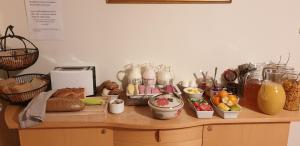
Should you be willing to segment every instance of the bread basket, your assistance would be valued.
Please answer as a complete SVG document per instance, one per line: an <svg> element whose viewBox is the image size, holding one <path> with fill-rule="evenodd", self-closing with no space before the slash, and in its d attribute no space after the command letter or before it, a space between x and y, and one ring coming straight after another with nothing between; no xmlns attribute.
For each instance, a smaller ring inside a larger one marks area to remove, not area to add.
<svg viewBox="0 0 300 146"><path fill-rule="evenodd" d="M12 27L11 25L7 27L5 34L5 36L1 37L0 38L0 69L2 69L8 71L14 71L23 69L27 68L32 65L37 61L39 54L38 48L31 42L27 39L21 36L15 35L13 31L13 25ZM8 49L7 48L6 42L8 38L20 40L24 46L24 48L20 48ZM27 44L29 43L33 48L28 48ZM8 31L12 32L10 33L12 34L8 34Z"/></svg>
<svg viewBox="0 0 300 146"><path fill-rule="evenodd" d="M37 96L42 92L46 91L50 82L49 78L47 75L41 74L24 74L22 75L21 75L14 77L18 83L26 83L31 82L32 79L35 78L43 79L46 82L41 87L24 92L8 94L2 93L1 95L3 98L8 100L12 102L13 103L26 103L30 101L32 99Z"/></svg>

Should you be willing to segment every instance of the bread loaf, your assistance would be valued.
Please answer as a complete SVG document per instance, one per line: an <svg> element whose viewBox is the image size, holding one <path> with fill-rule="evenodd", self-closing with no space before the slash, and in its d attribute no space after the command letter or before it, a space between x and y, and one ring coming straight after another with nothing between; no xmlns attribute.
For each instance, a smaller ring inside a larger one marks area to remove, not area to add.
<svg viewBox="0 0 300 146"><path fill-rule="evenodd" d="M84 109L85 107L84 103L79 99L73 98L50 98L47 102L46 111L49 112L71 112L80 111Z"/></svg>
<svg viewBox="0 0 300 146"><path fill-rule="evenodd" d="M64 89L59 89L51 96L54 98L69 98L84 99L85 97L84 88L62 88Z"/></svg>

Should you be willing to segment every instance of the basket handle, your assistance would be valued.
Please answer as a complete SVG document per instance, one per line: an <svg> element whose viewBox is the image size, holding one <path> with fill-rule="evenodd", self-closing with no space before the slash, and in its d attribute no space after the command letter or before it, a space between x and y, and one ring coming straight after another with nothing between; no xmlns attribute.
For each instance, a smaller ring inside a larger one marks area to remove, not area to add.
<svg viewBox="0 0 300 146"><path fill-rule="evenodd" d="M15 26L10 25L6 28L5 35L6 36L1 37L0 40L0 49L4 50L5 52L6 48L6 39L9 38L16 38L20 40L23 44L27 53L27 50L28 52L26 42L30 43L35 49L38 49L32 42L25 38L21 36L15 35L13 31L13 27ZM9 33L9 30L11 34L7 34Z"/></svg>

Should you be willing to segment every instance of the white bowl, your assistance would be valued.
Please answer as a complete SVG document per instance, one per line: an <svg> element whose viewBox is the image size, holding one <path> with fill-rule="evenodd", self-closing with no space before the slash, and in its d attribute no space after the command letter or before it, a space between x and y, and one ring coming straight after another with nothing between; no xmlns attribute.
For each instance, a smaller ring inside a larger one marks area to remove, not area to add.
<svg viewBox="0 0 300 146"><path fill-rule="evenodd" d="M119 114L123 112L124 110L124 100L120 99L113 99L115 100L110 100L109 103L109 111L114 114ZM116 101L118 101L118 103L113 103Z"/></svg>
<svg viewBox="0 0 300 146"><path fill-rule="evenodd" d="M175 101L170 102L167 106L154 105L156 104L154 103L152 103L156 100L155 98L157 97L151 97L153 98L148 100L148 104L152 111L154 117L158 119L171 119L177 117L180 113L184 105L184 102L179 98L172 97L174 101L176 99L176 103ZM165 97L159 95L159 96L165 98ZM168 97L170 97L169 95Z"/></svg>
<svg viewBox="0 0 300 146"><path fill-rule="evenodd" d="M184 88L183 90L185 94L187 94L189 98L202 98L202 96L204 92L205 91L199 88L196 89L198 89L200 93L198 94L192 94L187 91L191 89L195 89L196 88L189 87L188 88Z"/></svg>
<svg viewBox="0 0 300 146"><path fill-rule="evenodd" d="M148 102L148 104L152 111L154 117L160 119L164 119L162 120L176 118L180 113L184 104L183 103L177 107L173 108L159 108L154 106Z"/></svg>

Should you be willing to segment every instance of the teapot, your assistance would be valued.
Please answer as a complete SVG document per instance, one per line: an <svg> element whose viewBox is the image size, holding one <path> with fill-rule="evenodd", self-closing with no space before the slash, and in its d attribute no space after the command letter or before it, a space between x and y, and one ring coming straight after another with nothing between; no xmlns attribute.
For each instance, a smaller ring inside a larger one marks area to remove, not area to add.
<svg viewBox="0 0 300 146"><path fill-rule="evenodd" d="M160 65L159 68L158 72L157 73L157 83L160 85L167 85L172 84L172 83L174 79L174 75L171 71L171 67L169 66L164 65Z"/></svg>
<svg viewBox="0 0 300 146"><path fill-rule="evenodd" d="M129 64L124 67L126 69L124 70L118 71L117 75L117 79L121 82L122 82L123 88L127 86L127 84L141 84L142 82L141 66L139 65Z"/></svg>

